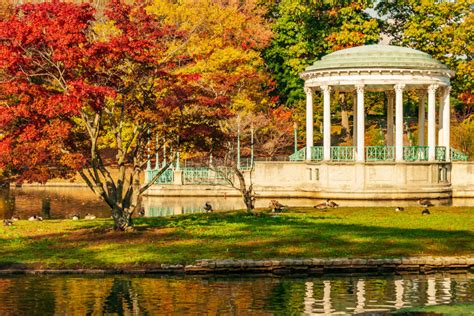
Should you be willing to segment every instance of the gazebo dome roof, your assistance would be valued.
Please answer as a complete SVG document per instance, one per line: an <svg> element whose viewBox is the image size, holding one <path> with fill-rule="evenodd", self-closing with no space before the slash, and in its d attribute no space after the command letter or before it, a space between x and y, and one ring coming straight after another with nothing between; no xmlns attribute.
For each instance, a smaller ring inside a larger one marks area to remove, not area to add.
<svg viewBox="0 0 474 316"><path fill-rule="evenodd" d="M432 58L429 54L413 49L403 47L388 45L365 45L337 51L327 55L320 60L315 62L312 66L307 67L305 72L326 70L367 68L400 69L446 71L451 72L444 64Z"/></svg>

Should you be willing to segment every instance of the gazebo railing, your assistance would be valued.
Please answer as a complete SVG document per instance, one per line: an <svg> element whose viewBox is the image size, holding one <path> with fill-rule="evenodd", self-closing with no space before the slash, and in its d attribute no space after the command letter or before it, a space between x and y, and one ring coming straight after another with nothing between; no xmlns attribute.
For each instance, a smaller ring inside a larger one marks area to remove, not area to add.
<svg viewBox="0 0 474 316"><path fill-rule="evenodd" d="M311 147L311 160L314 161L318 161L323 160L323 147L321 146L315 146ZM306 160L306 146L295 153L289 156L289 160L292 161L302 161Z"/></svg>
<svg viewBox="0 0 474 316"><path fill-rule="evenodd" d="M196 167L192 168L183 168L183 184L222 184L226 183L226 177L229 170L222 168L222 170L216 169L218 170L213 170L207 167Z"/></svg>
<svg viewBox="0 0 474 316"><path fill-rule="evenodd" d="M155 182L155 184L172 184L174 181L174 170L170 168L170 169L165 170ZM153 170L147 170L149 179L151 180L152 178L156 176L159 171L160 170L155 169Z"/></svg>
<svg viewBox="0 0 474 316"><path fill-rule="evenodd" d="M323 147L321 146L315 146L311 147L311 159L316 161L320 161L323 160Z"/></svg>
<svg viewBox="0 0 474 316"><path fill-rule="evenodd" d="M393 161L395 158L395 147L393 146L367 146L366 149L366 160L369 161Z"/></svg>
<svg viewBox="0 0 474 316"><path fill-rule="evenodd" d="M444 146L436 146L435 149L435 160L438 161L446 161L446 147Z"/></svg>
<svg viewBox="0 0 474 316"><path fill-rule="evenodd" d="M450 153L451 161L466 161L468 160L468 156L460 151L453 148L450 148Z"/></svg>
<svg viewBox="0 0 474 316"><path fill-rule="evenodd" d="M292 161L304 161L306 156L306 147L305 147L301 149L289 156L289 160Z"/></svg>
<svg viewBox="0 0 474 316"><path fill-rule="evenodd" d="M406 161L428 161L428 146L403 146L403 159Z"/></svg>
<svg viewBox="0 0 474 316"><path fill-rule="evenodd" d="M356 146L334 146L332 147L331 148L331 160L334 161L354 161L356 156Z"/></svg>
<svg viewBox="0 0 474 316"><path fill-rule="evenodd" d="M395 146L365 146L365 161L395 161ZM428 146L403 146L403 157L404 161L428 161ZM331 146L331 161L355 161L356 155L356 146ZM315 146L311 148L311 161L323 161L323 146ZM445 146L436 146L435 151L435 161L447 161L447 150ZM451 148L450 151L450 156L452 161L468 161L468 156L458 150ZM297 152L289 156L290 161L306 161L306 148L302 148Z"/></svg>

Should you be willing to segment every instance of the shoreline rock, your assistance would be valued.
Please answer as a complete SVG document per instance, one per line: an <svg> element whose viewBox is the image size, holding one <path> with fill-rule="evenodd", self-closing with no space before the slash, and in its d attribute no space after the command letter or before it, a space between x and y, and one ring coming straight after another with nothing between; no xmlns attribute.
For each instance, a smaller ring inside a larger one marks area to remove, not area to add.
<svg viewBox="0 0 474 316"><path fill-rule="evenodd" d="M219 260L205 259L197 260L194 265L171 264L162 264L149 268L131 269L40 269L21 267L23 268L0 268L0 275L26 274L30 275L39 274L144 274L184 274L188 275L199 274L271 274L275 275L308 274L315 275L341 273L399 273L403 272L424 274L442 271L458 273L463 272L474 272L474 257L406 257L402 258L387 258L377 259L355 258L331 258L323 259L319 258L307 259L285 259L251 260L247 259L237 260L231 259Z"/></svg>

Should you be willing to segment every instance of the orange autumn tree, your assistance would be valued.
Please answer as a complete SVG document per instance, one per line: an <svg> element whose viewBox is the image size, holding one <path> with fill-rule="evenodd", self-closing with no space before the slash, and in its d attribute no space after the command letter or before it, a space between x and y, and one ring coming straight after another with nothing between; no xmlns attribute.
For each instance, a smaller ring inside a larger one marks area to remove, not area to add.
<svg viewBox="0 0 474 316"><path fill-rule="evenodd" d="M258 5L256 0L237 1L211 0L154 0L147 10L166 22L178 25L178 30L191 34L184 42L176 43L176 47L183 46L187 56L191 56L194 62L182 68L183 73L197 73L201 75L199 82L200 86L212 95L230 97L230 107L237 112L254 111L266 111L275 101L268 97L268 91L273 85L266 71L261 52L269 43L272 35L269 24L263 17L265 11Z"/></svg>

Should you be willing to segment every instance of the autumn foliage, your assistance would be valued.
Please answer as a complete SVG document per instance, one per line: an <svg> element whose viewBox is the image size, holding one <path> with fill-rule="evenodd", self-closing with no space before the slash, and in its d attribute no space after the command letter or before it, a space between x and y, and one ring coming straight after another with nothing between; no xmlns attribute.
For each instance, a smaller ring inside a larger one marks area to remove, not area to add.
<svg viewBox="0 0 474 316"><path fill-rule="evenodd" d="M185 43L188 32L147 13L145 4L130 5L114 0L104 12L111 29L107 32L98 33L93 8L87 4L73 4L56 1L22 5L16 8L14 13L0 23L0 47L1 89L0 126L2 133L0 144L0 168L8 170L20 180L44 182L51 177L66 177L78 171L92 190L110 206L116 219L125 219L120 223L116 222L116 228L124 228L130 224L130 216L140 204L140 196L146 188L140 187L138 179L152 147L151 142L155 135L166 139L167 145L181 150L209 146L209 138L219 137L218 121L231 115L225 106L230 96L211 94L199 84L201 76L194 72L181 70L195 60L180 48L180 43ZM111 164L119 169L119 178L112 178L108 169ZM103 156L103 151L114 150L116 155Z"/></svg>

